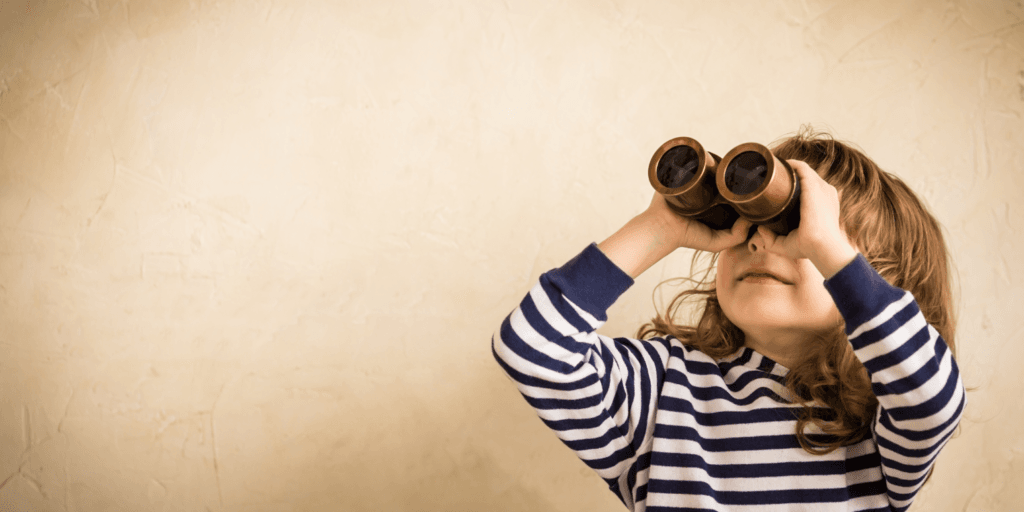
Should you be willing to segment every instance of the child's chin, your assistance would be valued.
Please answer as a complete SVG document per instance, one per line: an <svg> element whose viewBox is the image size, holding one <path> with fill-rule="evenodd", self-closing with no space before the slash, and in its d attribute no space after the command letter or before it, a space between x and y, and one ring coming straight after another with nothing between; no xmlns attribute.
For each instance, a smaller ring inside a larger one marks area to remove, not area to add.
<svg viewBox="0 0 1024 512"><path fill-rule="evenodd" d="M736 304L737 308L729 317L736 316L738 321L733 321L737 326L746 325L753 327L768 327L781 328L795 325L806 319L798 309L780 306L777 301L758 301Z"/></svg>

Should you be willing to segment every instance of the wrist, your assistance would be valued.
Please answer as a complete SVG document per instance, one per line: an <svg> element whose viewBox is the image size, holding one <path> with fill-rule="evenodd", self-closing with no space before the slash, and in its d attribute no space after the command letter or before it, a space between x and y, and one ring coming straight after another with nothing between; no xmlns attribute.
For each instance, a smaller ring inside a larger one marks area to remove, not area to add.
<svg viewBox="0 0 1024 512"><path fill-rule="evenodd" d="M842 240L824 244L812 255L809 258L826 280L831 278L856 258L859 252L848 240Z"/></svg>

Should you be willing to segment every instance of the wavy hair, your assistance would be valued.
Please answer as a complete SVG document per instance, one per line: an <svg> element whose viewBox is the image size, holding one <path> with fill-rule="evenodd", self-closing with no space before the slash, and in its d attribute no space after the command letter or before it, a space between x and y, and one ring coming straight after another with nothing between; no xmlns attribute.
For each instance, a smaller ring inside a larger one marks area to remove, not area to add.
<svg viewBox="0 0 1024 512"><path fill-rule="evenodd" d="M859 150L835 139L829 134L804 125L796 135L777 141L770 150L779 158L804 161L840 192L840 224L868 261L888 283L912 293L924 317L941 335L955 357L955 319L952 288L952 265L941 227L925 205L899 177L883 170ZM854 353L845 333L845 323L841 320L828 332L822 334L823 343L809 343L806 358L787 373L786 386L803 404L797 416L796 435L802 447L811 454L824 454L859 441L870 435L870 426L878 404L866 370ZM744 345L744 333L728 320L718 301L713 279L707 279L718 260L715 252L702 279L682 278L698 285L676 295L667 308L637 330L639 339L655 336L672 336L716 359L733 354ZM679 325L674 320L688 299L704 297L703 308L695 308L699 318L695 325ZM812 424L825 435L816 435L806 432ZM693 257L694 269L699 258L709 253L696 252Z"/></svg>

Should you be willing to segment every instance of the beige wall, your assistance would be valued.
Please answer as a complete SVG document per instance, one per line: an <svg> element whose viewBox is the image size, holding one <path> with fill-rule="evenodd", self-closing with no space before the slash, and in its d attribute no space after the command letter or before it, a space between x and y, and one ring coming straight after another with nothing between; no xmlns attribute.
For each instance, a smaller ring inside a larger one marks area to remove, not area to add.
<svg viewBox="0 0 1024 512"><path fill-rule="evenodd" d="M0 8L0 511L616 511L621 506L596 477L549 433L502 374L490 353L490 335L540 274L610 234L650 201L645 169L654 150L671 136L692 135L720 154L742 141L770 142L810 122L856 144L922 194L944 226L960 273L960 362L972 394L961 434L947 449L914 510L1016 510L1024 500L1023 384L1018 376L1024 363L1024 172L1024 8L1019 1L914 0L638 1L518 1L14 0ZM605 334L628 335L652 313L651 292L658 280L688 271L689 254L681 250L643 276L613 309Z"/></svg>

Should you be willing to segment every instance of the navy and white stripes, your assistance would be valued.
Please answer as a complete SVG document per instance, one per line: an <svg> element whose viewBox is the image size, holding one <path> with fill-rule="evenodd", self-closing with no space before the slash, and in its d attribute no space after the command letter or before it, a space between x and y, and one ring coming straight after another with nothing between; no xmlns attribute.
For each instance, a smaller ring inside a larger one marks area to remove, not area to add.
<svg viewBox="0 0 1024 512"><path fill-rule="evenodd" d="M718 361L669 337L640 340L602 336L594 332L606 320L606 311L634 282L592 244L566 265L545 273L492 337L493 355L546 425L604 480L630 510L904 510L909 506L940 450L958 424L966 400L957 367L943 339L925 321L910 293L887 284L861 256L825 283L846 321L850 342L868 370L880 404L870 439L819 456L802 450L794 433L799 406L790 403L783 381L788 370L748 348Z"/></svg>

